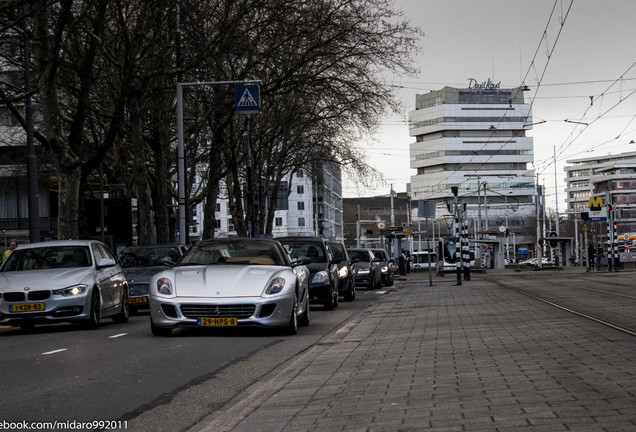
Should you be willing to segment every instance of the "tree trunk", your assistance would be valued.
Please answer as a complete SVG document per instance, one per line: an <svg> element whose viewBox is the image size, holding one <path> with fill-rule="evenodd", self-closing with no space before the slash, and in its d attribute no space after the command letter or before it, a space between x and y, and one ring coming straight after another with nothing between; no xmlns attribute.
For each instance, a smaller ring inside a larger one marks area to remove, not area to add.
<svg viewBox="0 0 636 432"><path fill-rule="evenodd" d="M151 220L152 206L147 178L145 150L142 133L141 115L139 109L139 100L137 94L132 94L129 101L131 129L130 135L132 147L135 153L133 156L133 176L136 187L137 195L138 223L137 228L139 244L149 244L153 243L152 228Z"/></svg>
<svg viewBox="0 0 636 432"><path fill-rule="evenodd" d="M169 205L172 204L168 190L169 184L169 165L166 158L167 150L169 147L169 140L165 137L166 133L166 129L171 123L164 118L165 99L162 97L163 91L159 86L155 91L157 103L153 107L153 117L150 144L155 156L154 159L154 169L155 179L152 189L152 197L154 205L154 218L158 243L170 243L171 237L169 210Z"/></svg>
<svg viewBox="0 0 636 432"><path fill-rule="evenodd" d="M79 239L78 222L79 196L81 178L81 169L79 164L69 165L64 165L58 163L56 164L58 180L58 240Z"/></svg>

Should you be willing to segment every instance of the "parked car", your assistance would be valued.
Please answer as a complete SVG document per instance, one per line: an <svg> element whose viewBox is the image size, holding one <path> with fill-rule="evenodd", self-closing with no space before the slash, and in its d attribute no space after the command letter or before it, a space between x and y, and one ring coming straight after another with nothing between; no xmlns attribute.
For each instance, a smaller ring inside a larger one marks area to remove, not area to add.
<svg viewBox="0 0 636 432"><path fill-rule="evenodd" d="M129 299L131 312L135 312L140 309L148 308L148 296L149 284L151 276L167 267L173 267L188 248L183 245L176 245L166 244L160 245L156 244L154 245L140 245L127 247L118 254L116 258L119 265L123 268L129 287Z"/></svg>
<svg viewBox="0 0 636 432"><path fill-rule="evenodd" d="M335 259L339 260L337 273L338 277L337 279L338 295L343 296L345 301L353 301L355 298L355 287L351 260L344 244L342 241L330 241L328 244L333 254Z"/></svg>
<svg viewBox="0 0 636 432"><path fill-rule="evenodd" d="M97 328L102 318L112 317L113 321L123 323L129 320L129 297L128 286L123 271L106 245L98 241L88 240L67 240L26 244L18 246L0 268L0 323L28 328L40 323L70 322L83 324L88 328Z"/></svg>
<svg viewBox="0 0 636 432"><path fill-rule="evenodd" d="M369 249L361 248L349 248L348 252L352 260L352 266L354 274L355 286L365 286L369 289L375 289L381 287L381 277L380 260L374 256L373 252Z"/></svg>
<svg viewBox="0 0 636 432"><path fill-rule="evenodd" d="M192 246L173 268L164 270L151 276L149 296L152 334L159 336L169 336L176 327L223 327L252 326L284 328L289 334L296 334L299 325L309 325L309 272L305 266L308 260L302 260L292 263L279 242L273 240L245 238L223 238L201 241Z"/></svg>
<svg viewBox="0 0 636 432"><path fill-rule="evenodd" d="M282 245L292 259L297 260L303 258L309 258L310 260L307 266L310 272L310 281L309 286L310 302L323 304L326 310L332 310L338 306L338 297L337 276L339 260L335 259L325 239L317 237L282 237L277 239Z"/></svg>
<svg viewBox="0 0 636 432"><path fill-rule="evenodd" d="M380 248L373 248L371 250L376 258L380 259L381 279L381 284L385 286L392 286L394 282L394 277L395 273L394 268L394 260L390 258L385 250Z"/></svg>

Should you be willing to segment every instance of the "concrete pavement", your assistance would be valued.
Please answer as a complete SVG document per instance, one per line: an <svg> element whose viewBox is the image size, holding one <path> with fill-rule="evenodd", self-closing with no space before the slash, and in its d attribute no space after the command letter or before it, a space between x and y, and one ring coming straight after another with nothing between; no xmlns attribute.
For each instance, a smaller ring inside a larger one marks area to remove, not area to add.
<svg viewBox="0 0 636 432"><path fill-rule="evenodd" d="M636 338L576 316L490 282L487 274L472 274L472 280L457 287L455 276L435 277L431 288L427 273L413 273L402 278L377 302L342 328L295 360L248 389L224 407L212 413L195 427L192 432L253 431L406 431L425 430L448 431L559 431L636 431ZM517 276L526 283L532 283L533 272ZM567 273L554 272L555 277L567 279ZM543 277L538 283L549 283L550 278Z"/></svg>

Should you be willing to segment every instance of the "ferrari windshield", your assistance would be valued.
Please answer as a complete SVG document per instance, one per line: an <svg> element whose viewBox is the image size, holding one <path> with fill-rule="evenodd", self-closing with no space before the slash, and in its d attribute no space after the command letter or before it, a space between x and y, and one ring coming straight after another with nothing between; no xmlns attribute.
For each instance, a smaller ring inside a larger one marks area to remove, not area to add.
<svg viewBox="0 0 636 432"><path fill-rule="evenodd" d="M15 271L62 268L81 267L86 267L91 266L91 260L88 247L84 246L53 246L49 247L18 249L11 253L1 271Z"/></svg>
<svg viewBox="0 0 636 432"><path fill-rule="evenodd" d="M179 262L179 266L198 265L232 264L253 265L274 265L281 266L287 264L277 243L270 241L265 241L257 239L220 239L201 242L191 247Z"/></svg>

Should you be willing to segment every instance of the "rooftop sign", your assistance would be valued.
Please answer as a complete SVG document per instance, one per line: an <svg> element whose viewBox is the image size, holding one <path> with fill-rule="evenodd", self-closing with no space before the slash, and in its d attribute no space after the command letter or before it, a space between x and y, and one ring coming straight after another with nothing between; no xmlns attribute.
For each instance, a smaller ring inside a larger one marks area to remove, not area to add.
<svg viewBox="0 0 636 432"><path fill-rule="evenodd" d="M493 90L501 88L501 81L494 83L489 79L480 83L475 78L469 78L469 83L468 88L472 90Z"/></svg>

